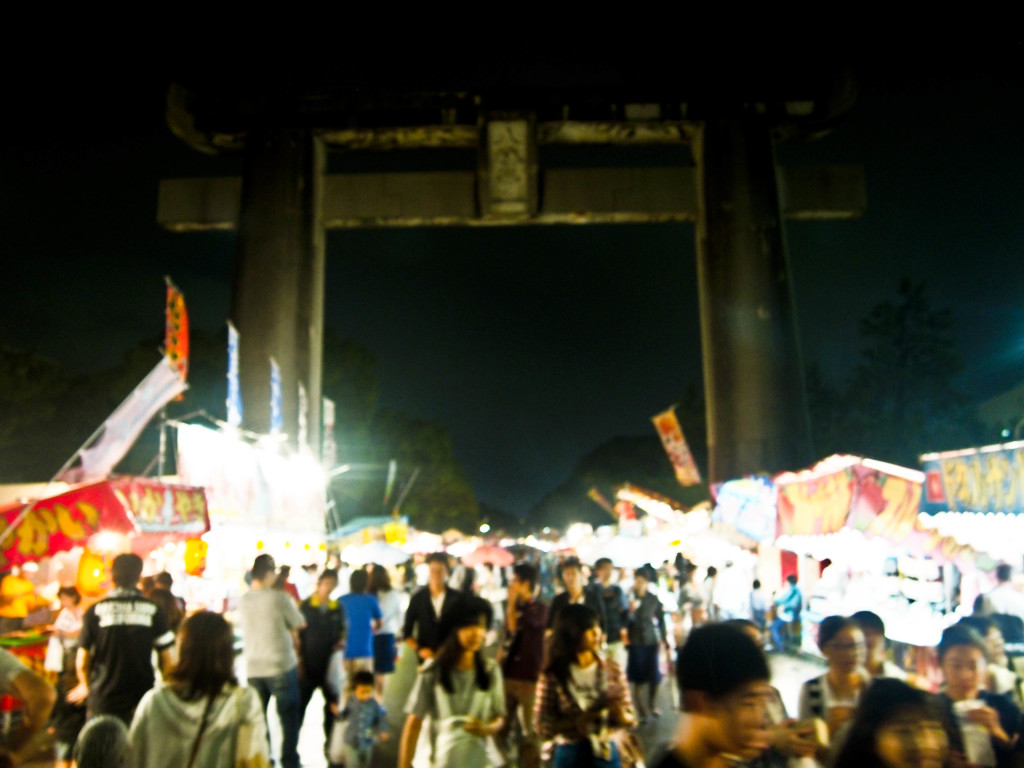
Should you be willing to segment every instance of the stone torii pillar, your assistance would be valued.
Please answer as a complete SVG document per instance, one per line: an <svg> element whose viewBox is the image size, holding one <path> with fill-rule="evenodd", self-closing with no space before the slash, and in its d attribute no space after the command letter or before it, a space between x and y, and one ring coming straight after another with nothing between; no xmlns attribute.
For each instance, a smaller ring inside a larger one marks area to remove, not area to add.
<svg viewBox="0 0 1024 768"><path fill-rule="evenodd" d="M243 422L246 428L262 433L270 432L270 355L285 374L282 395L284 430L294 444L304 427L303 440L318 454L321 395L325 264L322 216L322 184L325 154L322 140L310 130L252 130L246 144L245 167L240 201L238 235L230 318L240 330L239 372L244 399ZM298 384L305 389L307 403L300 409Z"/></svg>
<svg viewBox="0 0 1024 768"><path fill-rule="evenodd" d="M708 476L716 482L753 473L803 468L814 460L795 314L783 236L773 148L768 125L756 117L705 120L695 128L693 150L697 166L698 208L696 239L709 461Z"/></svg>

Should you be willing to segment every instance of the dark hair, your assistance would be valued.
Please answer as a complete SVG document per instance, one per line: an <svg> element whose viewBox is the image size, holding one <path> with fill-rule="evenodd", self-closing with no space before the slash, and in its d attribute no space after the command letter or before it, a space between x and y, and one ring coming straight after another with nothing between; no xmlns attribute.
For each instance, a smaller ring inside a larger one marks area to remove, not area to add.
<svg viewBox="0 0 1024 768"><path fill-rule="evenodd" d="M169 684L178 696L186 701L193 701L200 698L216 696L228 684L238 684L234 671L234 638L232 628L224 617L211 611L200 611L188 617L182 625L179 634L179 659L169 676Z"/></svg>
<svg viewBox="0 0 1024 768"><path fill-rule="evenodd" d="M448 555L443 552L432 552L427 555L424 562L428 565L435 562L444 565L445 569L450 571L450 561Z"/></svg>
<svg viewBox="0 0 1024 768"><path fill-rule="evenodd" d="M538 570L536 566L527 562L521 562L513 566L513 571L514 577L524 582L528 582L531 586L531 590L535 589L537 585L538 575Z"/></svg>
<svg viewBox="0 0 1024 768"><path fill-rule="evenodd" d="M605 564L609 565L613 565L612 559L607 557L600 557L595 561L594 566L595 569L601 568Z"/></svg>
<svg viewBox="0 0 1024 768"><path fill-rule="evenodd" d="M994 622L992 616L980 615L963 616L956 624L972 629L980 635L983 639L988 633L993 626L999 627Z"/></svg>
<svg viewBox="0 0 1024 768"><path fill-rule="evenodd" d="M958 623L947 627L942 633L940 641L937 647L938 657L940 664L944 657L953 647L962 646L971 646L977 648L987 659L987 650L982 637L977 631L965 624Z"/></svg>
<svg viewBox="0 0 1024 768"><path fill-rule="evenodd" d="M173 578L169 572L165 571L162 571L154 576L155 583L160 587L170 590L173 584Z"/></svg>
<svg viewBox="0 0 1024 768"><path fill-rule="evenodd" d="M177 598L168 590L163 588L158 588L151 591L148 599L156 603L163 612L169 627L172 631L176 632L181 624L184 616Z"/></svg>
<svg viewBox="0 0 1024 768"><path fill-rule="evenodd" d="M718 572L717 568L713 566L708 566L706 573L706 578L712 577L716 576Z"/></svg>
<svg viewBox="0 0 1024 768"><path fill-rule="evenodd" d="M58 593L58 597L64 597L64 596L72 598L75 605L81 604L81 596L77 588L73 585L59 587Z"/></svg>
<svg viewBox="0 0 1024 768"><path fill-rule="evenodd" d="M261 581L264 580L268 574L276 571L276 565L273 557L268 554L260 554L255 559L251 571L252 579Z"/></svg>
<svg viewBox="0 0 1024 768"><path fill-rule="evenodd" d="M372 687L375 683L374 673L365 669L360 669L355 671L352 678L352 687L354 688L363 685Z"/></svg>
<svg viewBox="0 0 1024 768"><path fill-rule="evenodd" d="M754 579L752 583L752 589L757 590L755 589L760 589L762 585L761 581L758 579Z"/></svg>
<svg viewBox="0 0 1024 768"><path fill-rule="evenodd" d="M131 764L129 759L131 753L126 724L116 715L99 715L89 719L79 734L72 753L75 764L81 768L125 768Z"/></svg>
<svg viewBox="0 0 1024 768"><path fill-rule="evenodd" d="M786 581L790 584L792 585L796 585L797 581L797 577L796 575L791 573L786 577Z"/></svg>
<svg viewBox="0 0 1024 768"><path fill-rule="evenodd" d="M353 571L350 576L350 592L355 593L362 593L366 592L368 581L368 574L364 569L360 568Z"/></svg>
<svg viewBox="0 0 1024 768"><path fill-rule="evenodd" d="M337 584L339 580L339 576L337 570L328 568L321 572L317 579L318 583L323 581L326 579L331 579Z"/></svg>
<svg viewBox="0 0 1024 768"><path fill-rule="evenodd" d="M676 669L678 684L683 694L683 704L686 709L685 691L699 691L707 694L713 699L720 699L743 685L753 682L770 680L770 673L768 663L763 651L747 633L735 625L721 623L703 625L694 629L678 654Z"/></svg>
<svg viewBox="0 0 1024 768"><path fill-rule="evenodd" d="M855 628L860 630L860 626L850 618L834 615L825 618L820 622L818 630L818 647L823 650L826 645L840 632L849 628Z"/></svg>
<svg viewBox="0 0 1024 768"><path fill-rule="evenodd" d="M863 630L877 632L885 636L885 631L884 621L879 615L869 610L863 610L853 613L849 618Z"/></svg>
<svg viewBox="0 0 1024 768"><path fill-rule="evenodd" d="M456 601L449 612L439 621L438 636L440 641L436 659L439 671L439 680L443 688L449 693L454 693L454 684L452 680L452 672L463 650L458 640L458 630L470 626L479 626L490 627L493 617L493 609L489 601L474 595L463 595ZM491 683L491 677L487 671L485 658L481 647L474 655L477 688L488 690Z"/></svg>
<svg viewBox="0 0 1024 768"><path fill-rule="evenodd" d="M559 564L557 573L561 581L565 569L569 568L573 568L582 572L582 564L579 558L575 556L569 556Z"/></svg>
<svg viewBox="0 0 1024 768"><path fill-rule="evenodd" d="M996 577L999 582L1007 582L1011 580L1012 576L1012 566L1006 563L1001 563L996 566L995 573Z"/></svg>
<svg viewBox="0 0 1024 768"><path fill-rule="evenodd" d="M570 666L576 659L585 632L591 628L599 625L599 615L595 610L585 604L570 604L562 608L555 618L543 670L552 674L558 682L564 686L568 683Z"/></svg>
<svg viewBox="0 0 1024 768"><path fill-rule="evenodd" d="M950 743L954 743L952 725L947 714L933 695L895 678L880 678L871 683L861 699L848 733L833 764L833 768L885 768L885 764L876 752L877 735L882 728L900 716L911 716L923 720L933 720L942 723ZM949 764L949 755L944 763Z"/></svg>
<svg viewBox="0 0 1024 768"><path fill-rule="evenodd" d="M657 572L650 563L646 563L635 570L634 577L640 577L649 582L656 583L657 581Z"/></svg>
<svg viewBox="0 0 1024 768"><path fill-rule="evenodd" d="M115 557L111 566L111 578L116 587L131 588L136 586L142 573L143 565L142 558L133 553L122 553Z"/></svg>
<svg viewBox="0 0 1024 768"><path fill-rule="evenodd" d="M376 595L382 592L388 592L392 590L392 586L389 574L386 568L379 564L373 564L372 570L370 574L368 591L372 594Z"/></svg>

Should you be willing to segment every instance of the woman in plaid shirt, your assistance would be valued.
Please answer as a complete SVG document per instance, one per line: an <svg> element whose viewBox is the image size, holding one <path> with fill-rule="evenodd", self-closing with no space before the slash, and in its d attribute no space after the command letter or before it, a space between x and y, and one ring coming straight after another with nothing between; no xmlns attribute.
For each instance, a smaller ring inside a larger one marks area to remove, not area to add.
<svg viewBox="0 0 1024 768"><path fill-rule="evenodd" d="M613 737L613 728L634 726L635 718L627 684L622 670L615 662L600 655L601 633L598 614L585 604L570 604L560 612L554 624L546 665L538 681L534 718L538 735L543 742L554 742L553 768L575 768L579 766L595 766L601 768L617 768L622 764Z"/></svg>

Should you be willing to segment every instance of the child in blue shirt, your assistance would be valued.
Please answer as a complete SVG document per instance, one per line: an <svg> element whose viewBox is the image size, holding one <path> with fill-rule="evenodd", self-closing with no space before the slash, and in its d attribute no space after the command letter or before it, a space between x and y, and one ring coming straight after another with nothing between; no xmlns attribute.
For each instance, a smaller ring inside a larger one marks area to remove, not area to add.
<svg viewBox="0 0 1024 768"><path fill-rule="evenodd" d="M385 741L388 737L387 731L386 710L375 697L375 681L373 672L366 670L360 670L354 673L352 681L353 689L339 715L340 719L346 721L341 755L337 753L335 741L332 738L330 760L334 763L343 763L348 768L367 768L371 765L373 748L378 741Z"/></svg>

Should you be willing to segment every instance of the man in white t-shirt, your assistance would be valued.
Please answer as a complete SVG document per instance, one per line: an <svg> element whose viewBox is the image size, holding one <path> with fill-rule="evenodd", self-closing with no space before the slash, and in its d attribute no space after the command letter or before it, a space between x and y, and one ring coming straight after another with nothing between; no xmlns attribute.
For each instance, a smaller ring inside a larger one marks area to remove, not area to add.
<svg viewBox="0 0 1024 768"><path fill-rule="evenodd" d="M284 768L300 768L297 746L302 719L302 707L298 681L299 631L307 625L292 597L282 590L272 588L276 579L276 565L272 556L264 554L256 557L252 570L251 589L240 598L239 608L247 681L260 695L265 711L272 695L275 699L282 729L281 764Z"/></svg>

